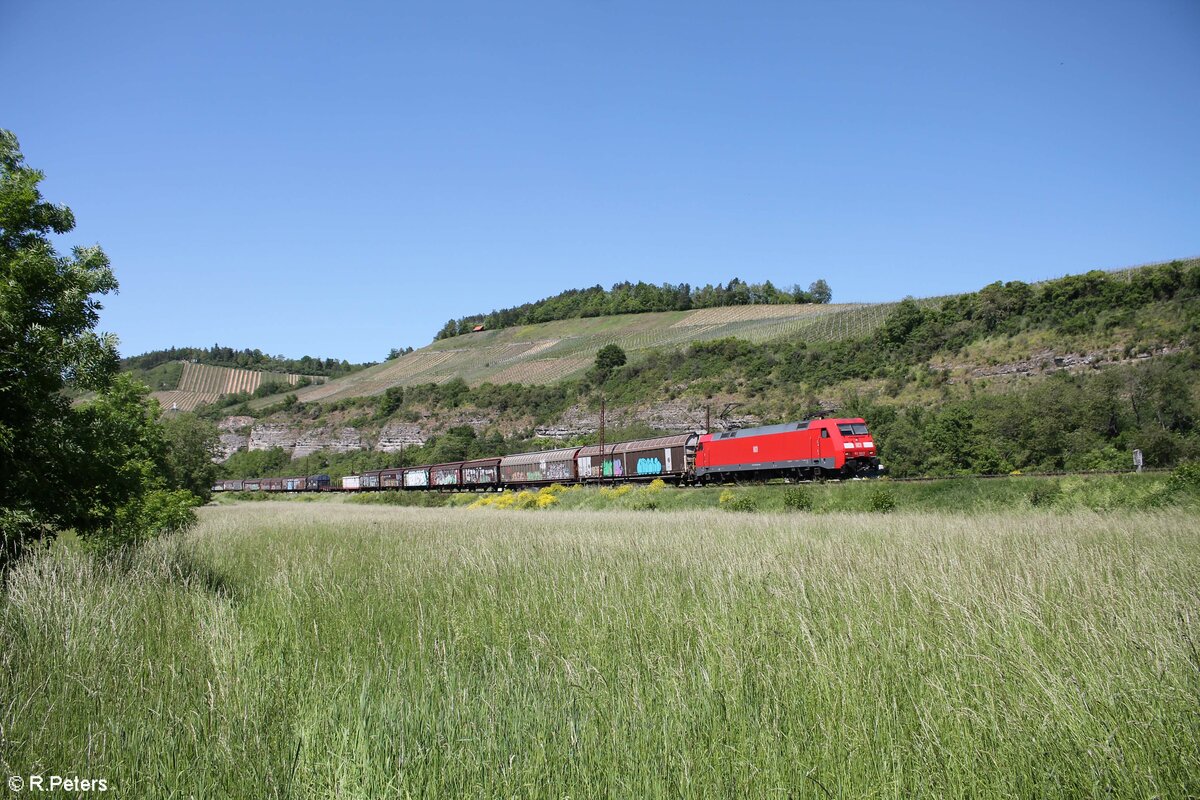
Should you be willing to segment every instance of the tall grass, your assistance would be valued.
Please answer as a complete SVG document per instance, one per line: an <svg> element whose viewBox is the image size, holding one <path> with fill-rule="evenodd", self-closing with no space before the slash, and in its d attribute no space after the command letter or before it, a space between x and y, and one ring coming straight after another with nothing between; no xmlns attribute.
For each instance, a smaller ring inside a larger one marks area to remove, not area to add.
<svg viewBox="0 0 1200 800"><path fill-rule="evenodd" d="M258 503L209 509L193 534L156 544L125 565L100 566L67 549L33 559L14 572L0 612L0 768L10 774L73 774L107 778L119 797L783 796L964 797L1190 796L1200 793L1200 549L1194 516L1181 512L994 515L724 514L710 511L570 513Z"/></svg>

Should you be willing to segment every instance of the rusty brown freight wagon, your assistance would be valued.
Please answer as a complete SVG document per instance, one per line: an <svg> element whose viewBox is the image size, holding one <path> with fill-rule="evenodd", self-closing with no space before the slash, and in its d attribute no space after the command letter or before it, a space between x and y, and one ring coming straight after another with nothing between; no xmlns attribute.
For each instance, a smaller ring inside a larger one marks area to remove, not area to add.
<svg viewBox="0 0 1200 800"><path fill-rule="evenodd" d="M392 468L394 469L384 469L379 472L379 487L391 489L400 488L403 484L402 477L403 469Z"/></svg>
<svg viewBox="0 0 1200 800"><path fill-rule="evenodd" d="M584 482L623 477L624 473L624 467L623 460L614 458L615 444L608 444L603 447L603 453L601 446L597 444L584 447L579 450L576 459L579 480Z"/></svg>
<svg viewBox="0 0 1200 800"><path fill-rule="evenodd" d="M360 478L360 488L365 489L376 489L380 488L380 470L363 472Z"/></svg>
<svg viewBox="0 0 1200 800"><path fill-rule="evenodd" d="M462 466L462 483L465 488L475 489L496 487L499 483L499 472L500 458L490 458L464 462Z"/></svg>
<svg viewBox="0 0 1200 800"><path fill-rule="evenodd" d="M693 471L696 447L699 437L695 432L620 443L614 447L614 461L621 460L626 478L630 480L679 479Z"/></svg>
<svg viewBox="0 0 1200 800"><path fill-rule="evenodd" d="M430 471L428 467L407 468L404 472L403 484L405 488L427 488L429 485L429 473Z"/></svg>
<svg viewBox="0 0 1200 800"><path fill-rule="evenodd" d="M574 482L576 478L575 458L580 448L561 449L520 454L503 457L500 462L501 482L505 484L521 485L560 482Z"/></svg>
<svg viewBox="0 0 1200 800"><path fill-rule="evenodd" d="M456 462L445 464L435 465L430 467L430 484L435 487L444 488L452 488L457 487L462 483L461 474L462 462Z"/></svg>

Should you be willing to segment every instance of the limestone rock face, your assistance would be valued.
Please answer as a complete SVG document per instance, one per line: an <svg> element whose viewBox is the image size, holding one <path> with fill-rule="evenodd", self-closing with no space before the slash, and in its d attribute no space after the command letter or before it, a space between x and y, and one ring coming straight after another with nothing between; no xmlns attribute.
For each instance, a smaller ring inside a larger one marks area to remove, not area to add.
<svg viewBox="0 0 1200 800"><path fill-rule="evenodd" d="M266 450L276 448L291 450L295 448L300 434L289 425L276 423L262 423L254 426L251 431L248 444L248 450Z"/></svg>
<svg viewBox="0 0 1200 800"><path fill-rule="evenodd" d="M247 416L228 416L217 423L219 434L219 446L220 454L215 460L222 463L239 450L249 448L250 430L254 422L254 418Z"/></svg>
<svg viewBox="0 0 1200 800"><path fill-rule="evenodd" d="M657 429L677 433L692 431L705 431L706 411L704 405L677 400L658 403L639 409L610 409L606 415L605 425L609 430L629 427L636 423ZM540 436L564 439L594 433L600 429L600 416L598 411L574 405L564 413L556 423L536 428L535 433ZM759 423L759 419L753 415L730 414L725 420L717 417L722 407L718 406L713 412L711 422L712 430L719 431L735 428L751 427Z"/></svg>
<svg viewBox="0 0 1200 800"><path fill-rule="evenodd" d="M637 421L654 428L679 433L690 431L704 431L706 412L704 406L693 406L681 401L671 401L639 410L635 415ZM714 430L724 430L723 421L714 417L712 422ZM743 423L738 427L746 427Z"/></svg>
<svg viewBox="0 0 1200 800"><path fill-rule="evenodd" d="M384 452L394 452L409 447L420 446L424 444L427 438L417 423L407 423L393 422L384 427L375 446L376 450Z"/></svg>
<svg viewBox="0 0 1200 800"><path fill-rule="evenodd" d="M219 455L215 460L219 462L223 462L229 459L237 451L248 448L248 435L227 431L222 431L219 435Z"/></svg>
<svg viewBox="0 0 1200 800"><path fill-rule="evenodd" d="M297 438L292 455L293 460L321 450L329 450L335 452L346 452L366 449L367 446L361 434L354 427L344 427L335 429L327 427L323 427L301 432Z"/></svg>

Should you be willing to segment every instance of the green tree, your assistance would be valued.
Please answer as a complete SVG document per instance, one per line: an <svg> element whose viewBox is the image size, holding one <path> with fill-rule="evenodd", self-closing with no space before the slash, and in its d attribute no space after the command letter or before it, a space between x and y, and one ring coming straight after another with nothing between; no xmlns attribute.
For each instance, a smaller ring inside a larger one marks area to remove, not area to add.
<svg viewBox="0 0 1200 800"><path fill-rule="evenodd" d="M168 417L162 424L165 441L165 477L170 487L189 491L203 502L211 498L211 488L219 473L219 467L214 460L220 453L219 433L215 424L191 414L177 414Z"/></svg>
<svg viewBox="0 0 1200 800"><path fill-rule="evenodd" d="M96 333L101 296L117 291L118 286L106 256L99 247L76 247L69 256L57 254L48 237L69 232L75 226L71 210L44 201L38 187L44 174L25 165L16 136L0 129L0 398L0 565L19 554L29 543L71 527L84 537L101 537L117 523L123 508L131 513L154 487L154 465L161 462L160 442L147 394L127 380L114 381L119 366L115 337ZM64 390L97 391L98 400L73 410ZM137 524L153 525L153 515L138 514Z"/></svg>
<svg viewBox="0 0 1200 800"><path fill-rule="evenodd" d="M812 298L812 302L820 304L826 304L830 302L832 298L832 292L828 283L823 279L819 279L809 284L808 293Z"/></svg>
<svg viewBox="0 0 1200 800"><path fill-rule="evenodd" d="M170 483L170 439L157 421L162 409L149 395L149 388L121 374L96 399L73 410L66 423L72 443L77 449L72 460L63 465L61 474L70 485L63 527L71 527L87 542L102 551L141 542L156 533L183 528L195 520L190 510L200 500L185 488Z"/></svg>
<svg viewBox="0 0 1200 800"><path fill-rule="evenodd" d="M624 365L627 361L627 357L625 351L619 346L615 344L609 344L599 349L596 356L595 363L596 369L607 373L614 369Z"/></svg>
<svg viewBox="0 0 1200 800"><path fill-rule="evenodd" d="M117 291L117 283L104 253L98 247L76 248L70 257L59 256L49 242L49 235L69 232L75 224L68 208L44 202L38 188L44 174L26 166L14 134L0 129L0 397L0 535L4 536L0 561L19 552L25 543L71 523L70 510L78 506L75 489L69 482L75 460L83 456L69 434L72 411L63 389L103 390L112 382L118 363L115 337L98 335L94 330L101 305L95 296Z"/></svg>

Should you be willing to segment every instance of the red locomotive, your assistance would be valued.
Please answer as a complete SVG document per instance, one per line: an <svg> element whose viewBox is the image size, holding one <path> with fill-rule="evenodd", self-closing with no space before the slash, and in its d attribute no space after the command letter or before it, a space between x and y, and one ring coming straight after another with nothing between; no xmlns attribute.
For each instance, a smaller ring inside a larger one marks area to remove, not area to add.
<svg viewBox="0 0 1200 800"><path fill-rule="evenodd" d="M695 477L697 481L763 480L777 477L808 479L823 477L875 477L883 472L874 443L862 418L846 419L823 419L774 425L701 435L695 457Z"/></svg>

